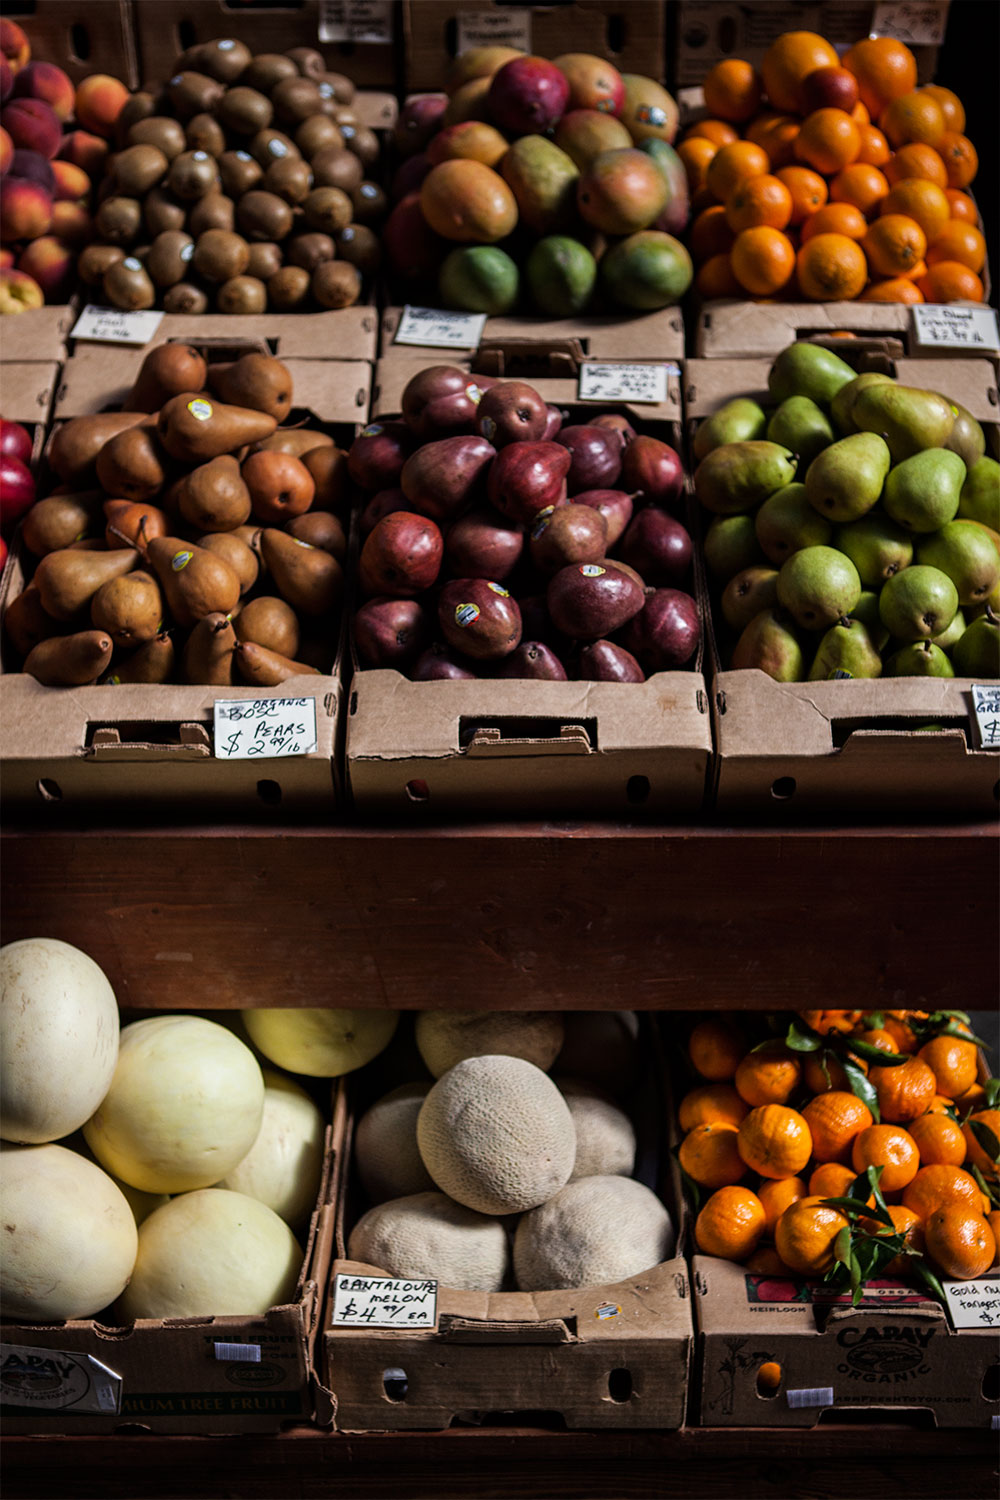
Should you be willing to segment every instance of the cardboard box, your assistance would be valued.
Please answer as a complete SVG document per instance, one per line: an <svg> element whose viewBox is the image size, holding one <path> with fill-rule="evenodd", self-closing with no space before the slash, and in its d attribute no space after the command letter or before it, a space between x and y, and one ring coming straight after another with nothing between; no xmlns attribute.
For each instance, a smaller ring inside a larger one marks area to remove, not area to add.
<svg viewBox="0 0 1000 1500"><path fill-rule="evenodd" d="M995 310L984 307L982 311L993 318L984 343L967 349L927 344L921 340L915 309L905 305L856 302L826 303L798 302L790 303L721 299L702 303L696 313L695 344L697 359L749 359L776 355L789 344L801 338L838 337L846 333L862 339L885 339L892 342L885 346L892 355L953 360L965 356L1000 360L1000 349ZM972 304L962 304L963 311Z"/></svg>
<svg viewBox="0 0 1000 1500"><path fill-rule="evenodd" d="M716 741L714 798L720 811L774 815L775 811L851 809L874 813L918 808L994 816L1000 763L994 750L978 748L970 678L884 678L867 680L778 683L760 670L721 670L718 640L713 629L711 643L715 672L711 690ZM883 369L907 385L940 391L965 406L986 429L989 452L998 453L997 396L993 366L986 360L893 358L877 345L836 340L828 345L858 368ZM771 360L688 360L684 374L685 413L690 437L699 421L736 394L767 402L767 377Z"/></svg>
<svg viewBox="0 0 1000 1500"><path fill-rule="evenodd" d="M347 727L347 777L358 809L389 809L408 816L461 809L495 812L659 814L697 811L702 805L711 747L701 648L688 669L657 673L644 684L483 680L416 683L391 670L356 670L351 683ZM545 400L574 411L582 422L588 409L622 409L635 424L677 446L680 441L678 380L668 374L667 401L651 407L606 402L594 408L578 404L576 379L537 376L538 367L573 368L567 352L526 341L481 349L475 368L529 379ZM375 377L374 418L399 412L401 391L417 366L411 360L381 359Z"/></svg>
<svg viewBox="0 0 1000 1500"><path fill-rule="evenodd" d="M312 1420L316 1407L316 1375L322 1299L333 1250L333 1185L336 1174L336 1142L344 1133L335 1097L333 1123L327 1129L323 1175L316 1206L302 1240L304 1256L293 1301L260 1315L143 1319L122 1327L92 1317L51 1324L0 1323L0 1342L19 1351L14 1359L5 1352L0 1386L6 1434L97 1435L116 1432L220 1435L275 1431Z"/></svg>
<svg viewBox="0 0 1000 1500"><path fill-rule="evenodd" d="M72 0L5 0L4 17L17 23L28 36L33 59L51 62L62 68L76 84L91 73L107 74L119 79L131 89L138 87L139 74L133 18L135 9L129 0L93 0L85 7Z"/></svg>
<svg viewBox="0 0 1000 1500"><path fill-rule="evenodd" d="M178 56L189 47L208 40L231 37L244 42L254 53L283 52L299 46L320 50L329 70L344 73L360 88L398 92L401 75L402 32L398 5L391 0L375 0L363 8L338 0L332 4L317 0L285 0L249 5L236 0L140 0L134 10L140 73L144 83L168 78Z"/></svg>
<svg viewBox="0 0 1000 1500"><path fill-rule="evenodd" d="M69 333L80 311L75 301L68 304L52 304L28 311L3 315L0 324L2 335L2 363L61 362L66 356Z"/></svg>
<svg viewBox="0 0 1000 1500"><path fill-rule="evenodd" d="M557 358L567 373L575 373L584 358L615 361L650 360L679 362L684 356L684 318L679 306L642 314L597 314L572 318L550 319L530 317L487 316L479 346L456 347L452 344L414 345L394 342L404 308L390 305L383 309L380 322L380 355L384 358L418 361L422 365L438 362L450 363L455 358L492 358L491 348L511 347L521 340L548 345L551 374L557 373Z"/></svg>
<svg viewBox="0 0 1000 1500"><path fill-rule="evenodd" d="M590 53L611 61L620 71L638 73L663 82L666 63L665 7L657 0L574 0L569 3L508 5L499 0L461 0L457 7L449 0L402 0L405 41L405 90L443 89L450 64L458 53L478 45L503 44L552 59L568 50Z"/></svg>
<svg viewBox="0 0 1000 1500"><path fill-rule="evenodd" d="M27 363L8 358L5 356L0 362L0 409L5 419L23 425L31 431L33 440L32 466L35 471L43 450L46 427L55 393L59 372L58 364L54 362L33 361Z"/></svg>

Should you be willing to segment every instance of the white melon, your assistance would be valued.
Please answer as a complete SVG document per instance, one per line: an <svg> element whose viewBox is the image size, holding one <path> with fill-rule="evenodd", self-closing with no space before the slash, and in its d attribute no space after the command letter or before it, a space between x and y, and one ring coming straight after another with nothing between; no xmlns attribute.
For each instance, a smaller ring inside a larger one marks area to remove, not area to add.
<svg viewBox="0 0 1000 1500"><path fill-rule="evenodd" d="M399 1011L379 1009L258 1008L241 1011L243 1023L253 1043L269 1061L291 1072L313 1077L337 1077L361 1067L381 1052L391 1040L399 1021Z"/></svg>
<svg viewBox="0 0 1000 1500"><path fill-rule="evenodd" d="M271 1069L264 1068L265 1096L261 1129L249 1152L216 1186L251 1196L266 1204L291 1226L296 1227L308 1219L316 1204L323 1167L325 1124L321 1111L305 1089L293 1080Z"/></svg>

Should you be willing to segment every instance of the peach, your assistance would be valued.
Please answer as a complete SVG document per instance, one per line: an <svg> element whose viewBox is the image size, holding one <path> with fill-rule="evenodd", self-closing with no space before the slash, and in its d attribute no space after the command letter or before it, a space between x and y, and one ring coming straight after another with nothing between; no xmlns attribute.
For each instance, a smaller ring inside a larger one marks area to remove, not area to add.
<svg viewBox="0 0 1000 1500"><path fill-rule="evenodd" d="M39 152L22 148L16 148L11 162L10 171L12 177L20 178L37 183L46 189L51 195L54 191L55 179L50 160Z"/></svg>
<svg viewBox="0 0 1000 1500"><path fill-rule="evenodd" d="M12 250L8 248L0 248L0 270L5 270L13 267L15 258Z"/></svg>
<svg viewBox="0 0 1000 1500"><path fill-rule="evenodd" d="M53 204L51 232L62 243L78 251L94 238L93 220L85 204L79 201L57 200Z"/></svg>
<svg viewBox="0 0 1000 1500"><path fill-rule="evenodd" d="M56 201L88 199L91 189L91 180L84 169L68 161L57 159L51 163L54 185L53 194Z"/></svg>
<svg viewBox="0 0 1000 1500"><path fill-rule="evenodd" d="M15 148L9 133L4 129L0 127L0 175L6 174L11 167Z"/></svg>
<svg viewBox="0 0 1000 1500"><path fill-rule="evenodd" d="M10 134L16 147L37 151L49 159L54 156L62 141L62 124L50 106L42 100L17 97L4 106L0 123Z"/></svg>
<svg viewBox="0 0 1000 1500"><path fill-rule="evenodd" d="M70 162L84 170L94 183L102 173L110 149L106 140L89 132L82 130L75 130L64 136L58 153L59 159Z"/></svg>
<svg viewBox="0 0 1000 1500"><path fill-rule="evenodd" d="M50 62L38 60L30 62L16 73L12 92L14 97L35 98L48 103L60 120L65 122L71 119L74 113L75 91L71 80L61 68Z"/></svg>
<svg viewBox="0 0 1000 1500"><path fill-rule="evenodd" d="M17 313L40 307L44 304L44 297L41 289L31 276L16 269L5 269L0 272L0 314Z"/></svg>
<svg viewBox="0 0 1000 1500"><path fill-rule="evenodd" d="M14 75L6 58L0 55L0 104L6 103L12 92Z"/></svg>
<svg viewBox="0 0 1000 1500"><path fill-rule="evenodd" d="M72 291L75 278L75 258L70 248L51 235L45 235L34 240L22 252L17 263L17 270L31 277L41 289L47 302L65 302Z"/></svg>
<svg viewBox="0 0 1000 1500"><path fill-rule="evenodd" d="M31 55L30 43L26 34L17 23L7 18L1 18L0 23L0 52L6 59L13 74L30 61Z"/></svg>
<svg viewBox="0 0 1000 1500"><path fill-rule="evenodd" d="M0 200L0 241L6 243L18 240L31 240L49 232L52 218L52 199L48 192L38 183L8 175L4 183L4 191Z"/></svg>
<svg viewBox="0 0 1000 1500"><path fill-rule="evenodd" d="M77 87L75 104L77 121L84 129L103 137L111 137L118 117L130 97L129 91L118 79L106 74L91 74L84 78Z"/></svg>

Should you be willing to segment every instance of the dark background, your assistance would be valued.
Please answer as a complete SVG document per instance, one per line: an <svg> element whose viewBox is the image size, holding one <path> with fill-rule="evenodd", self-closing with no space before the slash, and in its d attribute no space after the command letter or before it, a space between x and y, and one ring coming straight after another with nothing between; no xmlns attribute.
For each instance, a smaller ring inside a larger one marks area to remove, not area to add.
<svg viewBox="0 0 1000 1500"><path fill-rule="evenodd" d="M1000 283L1000 244L1000 169L997 152L1000 145L1000 4L995 0L951 0L944 43L941 49L934 81L956 92L965 106L967 119L965 134L973 141L979 156L979 173L969 189L978 202L983 222L992 287L989 300L996 307Z"/></svg>

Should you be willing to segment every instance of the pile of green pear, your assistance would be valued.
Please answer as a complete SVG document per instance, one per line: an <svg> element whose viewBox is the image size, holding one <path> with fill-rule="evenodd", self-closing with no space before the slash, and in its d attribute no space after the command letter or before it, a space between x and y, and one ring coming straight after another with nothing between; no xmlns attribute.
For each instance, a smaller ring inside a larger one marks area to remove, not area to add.
<svg viewBox="0 0 1000 1500"><path fill-rule="evenodd" d="M799 341L780 352L769 371L767 406L745 397L733 398L700 424L693 440L695 493L712 518L704 533L704 557L713 588L713 614L723 667L759 669L781 682L889 676L1000 677L1000 463L987 455L983 428L964 408L939 393L907 386L882 373L861 373L824 346Z"/></svg>

